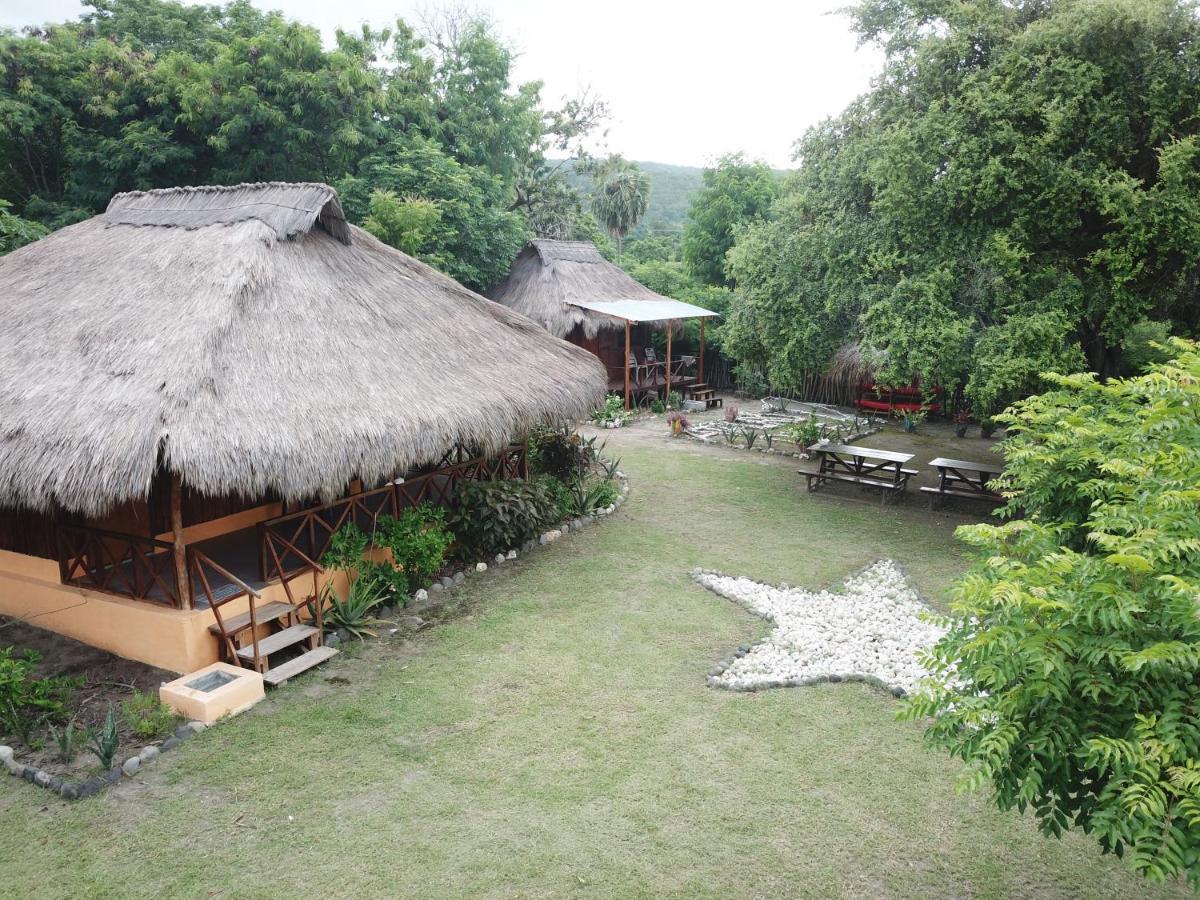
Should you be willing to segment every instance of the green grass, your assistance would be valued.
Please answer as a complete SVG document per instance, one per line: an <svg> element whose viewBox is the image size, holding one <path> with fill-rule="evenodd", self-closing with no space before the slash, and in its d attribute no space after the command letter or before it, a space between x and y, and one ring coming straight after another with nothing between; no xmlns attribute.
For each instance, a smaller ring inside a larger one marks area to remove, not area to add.
<svg viewBox="0 0 1200 900"><path fill-rule="evenodd" d="M707 688L705 671L737 645L765 633L766 624L691 583L687 572L698 565L794 584L827 585L880 556L898 558L931 603L965 564L950 536L958 518L860 501L853 489L808 496L792 466L762 457L669 445L632 434L615 438L635 487L619 515L467 584L458 596L463 610L410 645L384 637L273 694L254 711L195 738L113 792L69 806L7 777L0 788L0 894L94 896L464 895L513 896L1015 895L1119 896L1147 890L1082 836L1048 841L1027 818L995 812L983 796L957 796L954 763L922 747L918 726L896 722L892 696L856 683L742 694Z"/></svg>

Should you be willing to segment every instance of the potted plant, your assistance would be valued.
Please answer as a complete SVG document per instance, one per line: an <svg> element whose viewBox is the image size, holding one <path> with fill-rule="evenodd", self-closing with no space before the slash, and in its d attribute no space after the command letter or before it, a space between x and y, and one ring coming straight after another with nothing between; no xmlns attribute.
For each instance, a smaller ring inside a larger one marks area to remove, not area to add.
<svg viewBox="0 0 1200 900"><path fill-rule="evenodd" d="M960 438L964 438L966 434L969 425L970 419L968 412L964 409L960 409L954 416L955 432L956 436Z"/></svg>

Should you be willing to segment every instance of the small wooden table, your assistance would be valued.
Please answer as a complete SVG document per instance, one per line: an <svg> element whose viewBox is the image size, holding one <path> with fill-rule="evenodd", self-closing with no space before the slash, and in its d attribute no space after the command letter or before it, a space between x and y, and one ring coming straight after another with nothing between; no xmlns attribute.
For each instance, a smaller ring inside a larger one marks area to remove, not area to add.
<svg viewBox="0 0 1200 900"><path fill-rule="evenodd" d="M827 481L839 481L858 484L867 487L881 489L881 504L890 496L897 496L906 489L909 477L918 473L903 466L913 458L912 454L840 444L821 444L815 445L812 449L818 456L819 463L817 472L802 472L807 478L809 491L815 490Z"/></svg>
<svg viewBox="0 0 1200 900"><path fill-rule="evenodd" d="M939 481L936 487L922 486L921 491L930 495L930 509L935 508L936 504L948 497L955 497L982 500L993 503L1004 503L1004 499L1000 494L989 487L989 483L1000 474L1001 468L995 464L973 462L940 457L930 461L929 465L939 471Z"/></svg>

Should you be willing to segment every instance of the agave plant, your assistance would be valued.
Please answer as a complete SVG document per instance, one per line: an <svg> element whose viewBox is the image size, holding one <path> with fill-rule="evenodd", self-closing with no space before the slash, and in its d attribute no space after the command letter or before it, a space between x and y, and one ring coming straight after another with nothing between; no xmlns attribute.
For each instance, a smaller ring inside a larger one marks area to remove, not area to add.
<svg viewBox="0 0 1200 900"><path fill-rule="evenodd" d="M369 568L350 579L345 599L339 598L331 583L327 584L322 593L324 623L331 629L344 629L359 640L364 640L366 636L376 636L370 628L384 623L371 614L384 603L387 597L388 579L381 573Z"/></svg>

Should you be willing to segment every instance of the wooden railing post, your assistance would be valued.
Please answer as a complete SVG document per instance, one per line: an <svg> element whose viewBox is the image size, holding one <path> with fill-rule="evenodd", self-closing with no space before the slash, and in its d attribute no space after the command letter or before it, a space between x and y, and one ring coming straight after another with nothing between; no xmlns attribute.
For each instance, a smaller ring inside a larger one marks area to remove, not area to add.
<svg viewBox="0 0 1200 900"><path fill-rule="evenodd" d="M187 560L186 547L183 536L182 505L182 488L180 479L177 473L172 473L170 492L170 516L173 535L173 547L177 585L177 600L181 609L193 609L190 585L190 575Z"/></svg>

